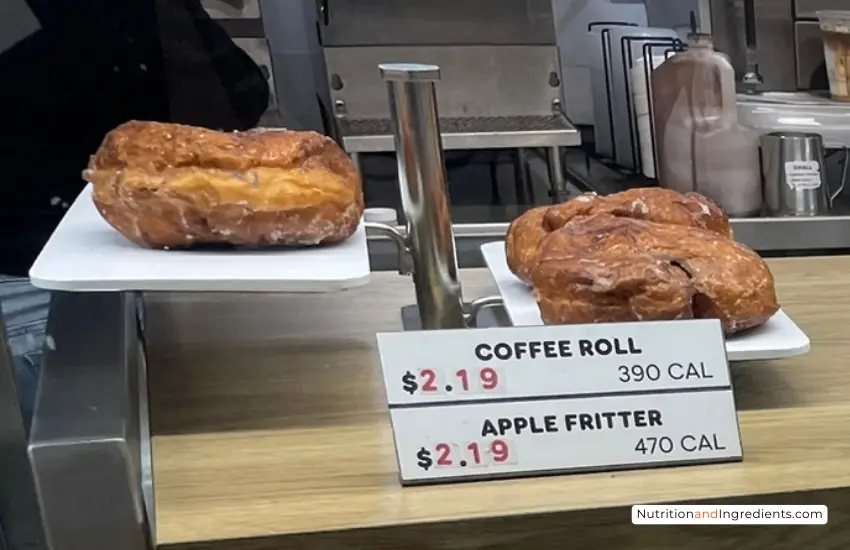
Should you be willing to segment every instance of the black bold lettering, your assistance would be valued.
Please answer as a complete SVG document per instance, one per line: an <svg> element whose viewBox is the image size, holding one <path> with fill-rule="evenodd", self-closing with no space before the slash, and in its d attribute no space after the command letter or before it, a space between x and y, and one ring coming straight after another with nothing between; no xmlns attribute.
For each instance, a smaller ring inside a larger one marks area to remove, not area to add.
<svg viewBox="0 0 850 550"><path fill-rule="evenodd" d="M661 412L653 409L648 411L648 418L650 427L658 427L663 426Z"/></svg>
<svg viewBox="0 0 850 550"><path fill-rule="evenodd" d="M613 345L609 340L605 339L598 339L595 344L595 351L599 354L605 356L610 355L613 349Z"/></svg>
<svg viewBox="0 0 850 550"><path fill-rule="evenodd" d="M493 357L492 353L492 349L490 345L485 343L486 344L480 344L476 346L474 351L476 358L482 361L490 361Z"/></svg>
<svg viewBox="0 0 850 550"><path fill-rule="evenodd" d="M499 343L494 347L493 351L496 357L501 360L506 360L511 358L512 354L511 348L508 344L504 343Z"/></svg>
<svg viewBox="0 0 850 550"><path fill-rule="evenodd" d="M498 421L499 435L504 435L508 433L512 428L513 424L511 420L507 418L500 418Z"/></svg>
<svg viewBox="0 0 850 550"><path fill-rule="evenodd" d="M528 342L515 342L514 345L515 358L520 359L528 353Z"/></svg>
<svg viewBox="0 0 850 550"><path fill-rule="evenodd" d="M528 427L529 423L527 418L523 417L515 417L513 422L514 424L514 429L516 434L520 434L524 429Z"/></svg>

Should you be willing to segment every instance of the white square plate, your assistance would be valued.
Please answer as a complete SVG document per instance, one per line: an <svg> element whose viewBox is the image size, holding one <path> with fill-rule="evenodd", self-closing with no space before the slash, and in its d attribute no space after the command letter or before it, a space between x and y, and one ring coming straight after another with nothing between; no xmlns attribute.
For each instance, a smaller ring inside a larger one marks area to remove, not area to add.
<svg viewBox="0 0 850 550"><path fill-rule="evenodd" d="M130 242L105 222L96 209L91 198L91 186L87 186L67 212L30 270L32 284L42 289L85 292L106 291L178 291L277 292L303 293L332 292L368 284L370 269L365 228L362 224L351 238L337 245L293 249L175 250L156 250L140 247Z"/></svg>

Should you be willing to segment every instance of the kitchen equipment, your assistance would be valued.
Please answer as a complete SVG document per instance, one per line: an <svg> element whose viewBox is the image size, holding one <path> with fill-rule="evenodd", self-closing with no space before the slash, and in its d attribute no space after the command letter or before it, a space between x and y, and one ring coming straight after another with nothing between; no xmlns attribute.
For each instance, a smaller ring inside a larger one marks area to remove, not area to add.
<svg viewBox="0 0 850 550"><path fill-rule="evenodd" d="M559 147L580 145L581 140L577 131L563 113L560 65L551 0L437 0L400 2L396 0L334 0L323 2L319 26L333 109L334 122L345 150L356 158L361 153L394 151L393 133L384 83L375 68L379 64L400 61L440 66L441 72L438 99L442 144L445 149L497 149L535 147L547 148L550 166L559 162ZM561 169L553 172L557 180L552 185L563 186Z"/></svg>
<svg viewBox="0 0 850 550"><path fill-rule="evenodd" d="M850 11L838 10L824 10L817 12L819 23L823 36L824 54L830 92L833 99L844 101L850 101L850 61Z"/></svg>
<svg viewBox="0 0 850 550"><path fill-rule="evenodd" d="M710 35L694 33L689 38L687 51L672 56L653 71L651 83L658 178L661 185L682 192L696 191L710 197L721 206L728 215L738 217L757 216L763 206L759 165L758 134L740 124L738 120L735 73L727 57L715 51Z"/></svg>
<svg viewBox="0 0 850 550"><path fill-rule="evenodd" d="M765 201L770 212L775 215L808 216L827 214L835 198L843 192L848 166L847 149L845 149L844 172L839 186L833 193L829 190L826 179L823 139L819 134L809 133L783 133L775 132L761 137L761 149L762 169Z"/></svg>
<svg viewBox="0 0 850 550"><path fill-rule="evenodd" d="M795 356L807 353L810 347L810 341L803 331L780 309L765 325L731 337L726 340L727 357L731 361L761 360ZM531 288L516 278L507 266L504 241L486 243L481 248L481 252L502 297L509 317L514 326L533 326L542 324L538 307Z"/></svg>

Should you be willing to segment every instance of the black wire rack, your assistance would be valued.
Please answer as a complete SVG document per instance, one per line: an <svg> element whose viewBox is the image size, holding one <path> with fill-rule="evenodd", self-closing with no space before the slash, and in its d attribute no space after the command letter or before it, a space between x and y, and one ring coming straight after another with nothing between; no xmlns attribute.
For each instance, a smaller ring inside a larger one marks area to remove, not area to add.
<svg viewBox="0 0 850 550"><path fill-rule="evenodd" d="M625 84L625 96L631 159L636 173L641 174L645 173L640 150L640 142L638 133L632 85L630 75L639 57L635 56L635 44L640 43L640 56L644 59L643 68L647 86L650 132L654 173L658 172L655 136L654 108L651 90L651 77L655 68L654 57L664 56L665 60L675 54L686 50L686 44L678 38L668 37L622 36L618 45L611 44L611 29L618 27L637 27L635 23L614 21L597 21L589 24L587 28L588 32L598 27L605 27L599 32L600 36L606 93L605 98L607 106L608 120L603 122L594 120L595 124L607 123L612 141L612 160L618 158L617 143L615 137L613 99L612 94L613 70L622 70ZM621 67L612 67L612 49L615 45L620 47Z"/></svg>

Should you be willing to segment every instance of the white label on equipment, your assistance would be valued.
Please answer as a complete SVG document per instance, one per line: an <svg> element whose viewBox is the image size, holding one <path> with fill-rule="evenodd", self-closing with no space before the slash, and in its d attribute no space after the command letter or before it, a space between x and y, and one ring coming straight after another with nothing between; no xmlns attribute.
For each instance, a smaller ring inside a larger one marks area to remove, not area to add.
<svg viewBox="0 0 850 550"><path fill-rule="evenodd" d="M378 342L389 405L397 405L478 401L493 399L578 396L627 393L638 391L672 391L699 388L724 388L730 385L729 371L721 325L715 320L499 328L388 333L378 334Z"/></svg>
<svg viewBox="0 0 850 550"><path fill-rule="evenodd" d="M790 161L785 163L786 184L793 190L800 190L817 189L821 187L822 183L820 164L816 161Z"/></svg>
<svg viewBox="0 0 850 550"><path fill-rule="evenodd" d="M648 466L734 461L743 458L732 391L726 390L699 390L676 394L634 395L511 402L485 402L451 405L393 407L391 415L402 482L420 482L459 479L634 468Z"/></svg>

